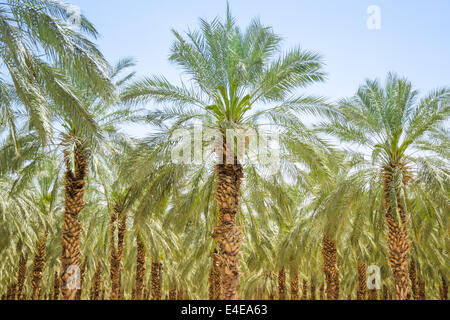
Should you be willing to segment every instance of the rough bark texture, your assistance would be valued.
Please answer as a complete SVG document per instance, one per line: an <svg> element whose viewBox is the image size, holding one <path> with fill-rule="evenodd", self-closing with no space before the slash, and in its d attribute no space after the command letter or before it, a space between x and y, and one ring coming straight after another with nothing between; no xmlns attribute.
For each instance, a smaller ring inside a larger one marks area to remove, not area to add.
<svg viewBox="0 0 450 320"><path fill-rule="evenodd" d="M302 296L302 300L307 300L308 298L307 291L308 293L308 288L307 281L305 280L303 280L303 285Z"/></svg>
<svg viewBox="0 0 450 320"><path fill-rule="evenodd" d="M16 300L17 283L12 283L7 287L6 300Z"/></svg>
<svg viewBox="0 0 450 320"><path fill-rule="evenodd" d="M290 282L290 286L291 300L299 300L299 275L297 271L295 271L294 275L291 275L292 278Z"/></svg>
<svg viewBox="0 0 450 320"><path fill-rule="evenodd" d="M442 287L440 289L440 299L443 300L448 300L448 284L445 278L443 276L442 279Z"/></svg>
<svg viewBox="0 0 450 320"><path fill-rule="evenodd" d="M162 295L161 294L161 263L158 261L156 261L152 263L151 273L152 291L152 300L161 300Z"/></svg>
<svg viewBox="0 0 450 320"><path fill-rule="evenodd" d="M59 300L60 292L60 278L58 272L55 272L54 276L53 285L53 291L51 295L51 299L54 300Z"/></svg>
<svg viewBox="0 0 450 320"><path fill-rule="evenodd" d="M315 284L313 280L314 279L311 279L310 292L310 300L316 300L316 289Z"/></svg>
<svg viewBox="0 0 450 320"><path fill-rule="evenodd" d="M101 288L101 281L102 269L100 265L98 265L94 274L92 288L91 286L90 299L93 300L98 300L102 299L103 301L103 298L101 298L102 291Z"/></svg>
<svg viewBox="0 0 450 320"><path fill-rule="evenodd" d="M88 174L88 167L87 156L81 146L77 145L74 152L74 160L75 170L71 170L71 163L69 153L66 149L64 152L64 161L66 166L65 181L65 205L63 217L64 221L62 237L61 273L61 291L63 300L76 300L77 286L71 286L68 282L74 274L69 274L70 268L79 267L80 261L80 242L82 225L78 218L79 214L85 206L84 198L86 178Z"/></svg>
<svg viewBox="0 0 450 320"><path fill-rule="evenodd" d="M19 262L17 280L17 290L16 295L17 293L17 300L24 300L23 292L24 284L25 282L27 269L28 253L24 255L22 254L20 259Z"/></svg>
<svg viewBox="0 0 450 320"><path fill-rule="evenodd" d="M337 252L336 243L331 238L324 234L323 239L323 244L322 248L323 260L324 264L323 266L326 280L326 284L327 300L338 300L340 287L339 280L339 275L337 263Z"/></svg>
<svg viewBox="0 0 450 320"><path fill-rule="evenodd" d="M45 264L46 251L47 239L48 235L46 232L44 236L36 246L36 254L33 261L32 278L31 284L32 286L32 300L39 300L40 298L43 273L44 264Z"/></svg>
<svg viewBox="0 0 450 320"><path fill-rule="evenodd" d="M425 285L425 281L423 279L419 278L418 283L418 296L419 300L426 300L426 294Z"/></svg>
<svg viewBox="0 0 450 320"><path fill-rule="evenodd" d="M137 240L137 253L136 268L135 289L135 299L138 300L142 300L143 291L144 285L144 280L146 268L145 269L146 256L144 244L138 239Z"/></svg>
<svg viewBox="0 0 450 320"><path fill-rule="evenodd" d="M410 179L405 164L391 164L383 167L384 190L383 201L385 212L385 218L388 229L388 239L389 261L394 277L395 300L406 300L408 293L408 254L410 247L407 229L407 217L400 198L400 193L395 186L394 175L401 169L403 173L403 185L406 185ZM401 219L395 219L398 215ZM395 204L393 198L397 199Z"/></svg>
<svg viewBox="0 0 450 320"><path fill-rule="evenodd" d="M368 300L378 300L378 294L377 289L372 289L368 290Z"/></svg>
<svg viewBox="0 0 450 320"><path fill-rule="evenodd" d="M123 206L117 203L116 203L111 214L110 223L110 233L111 231L110 248L111 252L110 259L110 269L111 289L110 300L116 300L120 298L121 278L121 262L123 254L125 233L126 233L126 220L127 218L125 214L123 214ZM117 238L116 235L116 223L118 225Z"/></svg>
<svg viewBox="0 0 450 320"><path fill-rule="evenodd" d="M284 267L279 271L278 276L278 291L279 295L278 296L279 300L286 300L286 275Z"/></svg>
<svg viewBox="0 0 450 320"><path fill-rule="evenodd" d="M367 288L367 279L366 272L367 270L366 265L363 261L358 264L358 283L357 300L366 300Z"/></svg>
<svg viewBox="0 0 450 320"><path fill-rule="evenodd" d="M177 298L177 291L175 287L173 285L172 289L169 290L169 300L176 300Z"/></svg>
<svg viewBox="0 0 450 320"><path fill-rule="evenodd" d="M240 278L240 273L238 263L238 257L242 242L242 228L236 226L236 216L239 210L240 202L241 183L244 175L243 168L238 162L236 157L234 157L234 164L227 164L227 151L224 145L223 152L223 164L216 165L216 174L217 184L215 192L215 197L219 210L219 224L214 229L212 237L217 240L217 247L218 253L216 257L218 259L219 269L222 285L221 299L226 300L238 300L237 289Z"/></svg>
<svg viewBox="0 0 450 320"><path fill-rule="evenodd" d="M219 263L220 259L218 257L218 253L215 249L212 255L212 265L210 274L209 279L209 299L212 300L220 300L221 296L221 280L220 276Z"/></svg>
<svg viewBox="0 0 450 320"><path fill-rule="evenodd" d="M416 264L414 259L411 259L411 262L409 268L409 278L411 282L411 288L414 299L415 300L419 300L418 292L417 287L417 275Z"/></svg>

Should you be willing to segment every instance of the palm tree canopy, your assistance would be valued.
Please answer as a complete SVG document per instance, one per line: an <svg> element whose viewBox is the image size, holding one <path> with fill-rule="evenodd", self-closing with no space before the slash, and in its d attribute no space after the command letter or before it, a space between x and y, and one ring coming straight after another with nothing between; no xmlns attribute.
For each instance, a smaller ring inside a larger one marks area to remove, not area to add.
<svg viewBox="0 0 450 320"><path fill-rule="evenodd" d="M27 114L30 125L38 134L41 141L46 143L50 137L52 129L51 124L50 105L56 105L69 115L73 116L77 114L89 121L89 115L86 111L86 106L77 98L68 82L67 73L80 82L87 84L96 95L105 98L111 97L112 88L106 73L108 65L100 52L88 37L97 37L97 32L93 26L84 16L80 15L79 31L75 31L68 22L70 14L68 7L61 2L49 0L8 0L0 5L0 51L1 67L6 70L9 77L0 77L0 87L2 104L0 130L6 125L14 136L18 118L23 113Z"/></svg>
<svg viewBox="0 0 450 320"><path fill-rule="evenodd" d="M450 114L450 88L443 88L434 90L421 100L418 99L418 91L414 90L411 83L406 79L390 73L384 86L377 80L367 80L354 97L339 101L330 121L321 125L324 131L337 137L342 141L354 143L370 148L372 152L372 158L375 162L380 159L385 163L397 163L407 155L406 151L410 149L431 151L430 145L438 145L435 138L444 134L442 126ZM448 137L438 141L448 141Z"/></svg>
<svg viewBox="0 0 450 320"><path fill-rule="evenodd" d="M269 27L264 26L256 18L244 31L238 27L228 7L224 23L218 18L211 21L200 19L200 31L190 31L183 35L173 29L175 39L171 49L170 59L176 66L181 67L189 79L189 83L183 83L179 86L170 83L166 78L159 76L149 77L135 83L124 91L123 100L129 103L145 103L151 101L167 103L165 112L153 113L161 119L192 119L195 113L205 111L223 127L232 124L242 124L246 122L245 116L257 103L278 103L287 99L298 88L325 79L322 60L319 54L297 48L292 49L284 54L280 53L281 38ZM291 103L300 105L304 100L292 99ZM168 105L175 106L171 110Z"/></svg>

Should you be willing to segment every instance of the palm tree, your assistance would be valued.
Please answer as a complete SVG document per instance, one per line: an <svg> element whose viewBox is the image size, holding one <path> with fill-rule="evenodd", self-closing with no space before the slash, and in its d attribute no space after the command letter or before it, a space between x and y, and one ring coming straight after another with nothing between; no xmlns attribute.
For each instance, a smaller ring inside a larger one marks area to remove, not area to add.
<svg viewBox="0 0 450 320"><path fill-rule="evenodd" d="M334 113L329 113L330 121L321 124L324 131L337 137L342 141L357 144L369 150L372 154L373 165L381 169L384 190L383 201L385 213L385 219L388 230L389 263L392 270L395 282L395 299L405 300L408 294L408 254L411 246L408 231L409 215L412 213L407 205L408 199L408 188L415 184L413 175L414 169L422 168L424 163L433 167L433 158L441 158L442 150L434 138L439 132L439 128L449 116L450 110L450 90L446 88L435 90L419 101L417 97L419 92L413 90L410 82L393 74L389 74L384 88L378 81L368 81L362 86L354 97L339 101ZM427 151L419 156L414 155L414 151ZM446 179L444 174L441 178Z"/></svg>
<svg viewBox="0 0 450 320"><path fill-rule="evenodd" d="M312 111L321 100L313 97L290 97L294 90L314 82L323 80L324 76L321 59L318 54L298 48L293 49L284 54L280 54L281 38L273 32L271 28L263 26L258 20L254 20L246 30L240 30L228 7L226 18L223 23L217 18L210 22L200 19L201 30L189 32L184 36L173 30L176 39L171 50L170 61L183 69L190 78L190 84L174 85L162 77L147 78L132 85L123 94L124 101L135 104L153 101L166 104L164 109L149 113L148 120L162 129L164 121L169 138L176 128L185 127L192 127L193 120L200 119L205 127L217 129L223 143L215 150L218 156L215 166L215 199L219 209L217 225L214 229L213 237L217 242L215 258L218 262L222 288L221 299L237 299L237 291L240 275L238 264L238 257L242 240L242 228L237 226L236 218L240 208L240 195L245 169L226 136L227 130L259 127L259 120L266 119L273 123L286 124L293 120L295 113L303 110ZM254 112L257 106L277 105ZM168 129L167 121L172 124Z"/></svg>
<svg viewBox="0 0 450 320"><path fill-rule="evenodd" d="M94 91L85 84L75 83L78 88L80 97L89 107L89 112L96 117L93 125L84 121L78 117L71 118L63 116L59 119L64 130L61 134L64 158L64 163L66 168L65 179L65 200L64 219L62 239L61 270L62 292L63 298L72 300L76 298L77 289L69 286L67 281L72 278L68 271L75 267L79 267L81 254L80 250L81 224L78 217L85 206L84 194L86 190L85 185L89 170L89 158L95 165L102 158L110 157L114 153L113 142L122 140L117 128L118 125L134 117L134 111L127 107L111 104L109 100L105 100L96 96ZM109 70L109 76L114 79L121 71L134 65L132 59L127 58L118 62L115 67ZM133 72L118 80L114 85L117 89L133 76ZM117 99L112 101L117 102Z"/></svg>
<svg viewBox="0 0 450 320"><path fill-rule="evenodd" d="M75 31L67 22L70 14L67 6L60 2L48 0L30 0L24 1L8 0L0 5L0 48L0 59L10 77L0 77L0 86L2 106L0 129L8 128L13 138L17 135L16 129L20 122L20 114L26 113L30 126L37 134L43 144L47 144L51 135L52 128L51 123L52 118L50 109L56 104L68 116L77 116L91 122L91 116L86 111L86 106L78 98L67 82L66 72L70 71L76 80L87 84L95 94L106 99L111 96L112 90L106 72L108 65L99 51L88 37L97 38L97 32L93 26L82 14L79 20L80 25L79 32ZM16 150L19 154L19 143L15 141ZM20 101L21 105L16 104L15 101Z"/></svg>

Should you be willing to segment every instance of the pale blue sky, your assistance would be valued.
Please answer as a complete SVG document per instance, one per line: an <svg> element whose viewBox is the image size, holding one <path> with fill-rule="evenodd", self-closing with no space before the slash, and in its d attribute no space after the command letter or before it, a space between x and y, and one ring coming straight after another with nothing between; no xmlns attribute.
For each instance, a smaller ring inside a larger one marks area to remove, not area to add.
<svg viewBox="0 0 450 320"><path fill-rule="evenodd" d="M328 80L324 83L315 85L306 89L308 93L323 95L333 99L353 95L359 85L367 78L384 78L389 70L409 78L417 89L423 93L439 86L450 85L450 0L419 1L395 0L270 0L229 0L232 11L240 25L246 26L252 17L259 17L264 24L270 26L285 39L284 48L300 45L304 48L320 52L327 63ZM219 15L223 17L226 7L226 0L94 0L66 0L80 7L82 12L94 23L101 35L98 44L109 61L114 62L125 56L135 57L138 61L137 70L139 76L161 74L176 83L179 79L179 70L169 63L167 59L173 38L171 28L181 31L197 28L199 16L211 19ZM369 30L366 26L368 15L366 11L369 5L378 5L381 10L381 30Z"/></svg>

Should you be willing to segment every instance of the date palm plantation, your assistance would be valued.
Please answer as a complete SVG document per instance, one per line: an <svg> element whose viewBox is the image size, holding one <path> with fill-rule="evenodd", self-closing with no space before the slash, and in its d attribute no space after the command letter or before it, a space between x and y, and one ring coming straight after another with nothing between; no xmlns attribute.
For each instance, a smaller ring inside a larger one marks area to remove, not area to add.
<svg viewBox="0 0 450 320"><path fill-rule="evenodd" d="M450 228L448 191L450 187L450 142L448 129L450 110L450 89L446 86L426 94L415 91L411 82L391 72L384 83L367 79L354 96L334 101L307 93L311 86L326 80L325 57L300 47L284 48L281 36L255 18L243 29L228 7L224 18L200 19L199 27L186 32L173 31L169 60L181 74L179 82L171 82L163 76L134 77L138 70L132 58L125 58L110 66L94 42L98 34L93 25L82 15L78 29L68 24L68 5L52 0L7 0L0 4L0 62L3 68L0 77L0 296L2 300L250 300L403 300L448 299ZM130 126L143 126L147 133L139 138L126 131Z"/></svg>
<svg viewBox="0 0 450 320"><path fill-rule="evenodd" d="M430 93L424 99L418 100L418 92L413 90L412 84L408 80L389 74L384 87L377 81L368 81L359 90L355 97L343 100L339 102L331 122L324 125L325 131L340 138L343 142L350 142L362 145L371 150L373 165L379 167L383 183L383 205L385 212L385 218L388 229L387 240L389 252L389 262L394 278L396 299L405 300L408 295L408 280L409 252L411 248L411 240L409 236L409 225L410 216L414 215L414 209L408 200L410 188L414 188L415 181L414 172L421 169L430 170L429 174L433 174L432 178L443 179L448 179L448 172L437 160L445 156L437 145L435 150L429 147L434 145L434 136L445 122L450 114L450 89L446 88L438 89ZM412 152L421 150L426 151L419 156ZM442 174L436 177L438 173Z"/></svg>

